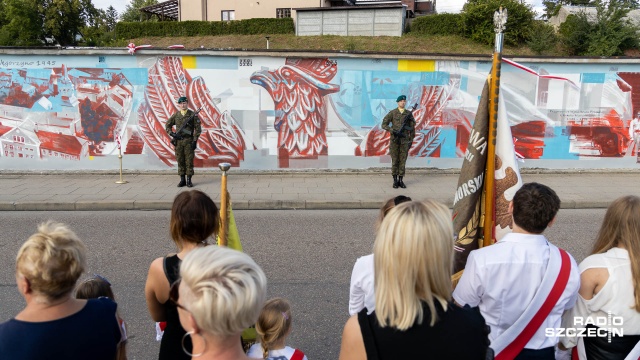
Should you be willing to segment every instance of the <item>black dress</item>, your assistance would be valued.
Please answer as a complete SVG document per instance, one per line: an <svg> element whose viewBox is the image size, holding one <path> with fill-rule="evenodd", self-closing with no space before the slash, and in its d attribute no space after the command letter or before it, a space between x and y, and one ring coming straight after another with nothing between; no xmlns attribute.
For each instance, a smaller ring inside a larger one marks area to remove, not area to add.
<svg viewBox="0 0 640 360"><path fill-rule="evenodd" d="M361 330L368 360L405 359L486 359L489 346L489 330L484 319L477 308L462 308L450 302L445 313L439 302L435 301L438 319L434 326L430 326L430 312L428 306L423 302L423 319L422 324L415 323L412 327L404 331L389 327L381 327L376 318L375 311L367 316L367 308L358 313L358 320Z"/></svg>
<svg viewBox="0 0 640 360"><path fill-rule="evenodd" d="M161 342L158 360L190 360L192 356L188 356L182 349L182 338L186 332L182 327L180 323L177 307L170 301L168 301L163 304L165 311L166 327ZM163 258L163 264L165 275L169 282L169 284L173 284L179 277L179 270L181 262L177 255L174 255ZM190 336L186 336L184 343L185 348L190 352L192 351L192 344Z"/></svg>

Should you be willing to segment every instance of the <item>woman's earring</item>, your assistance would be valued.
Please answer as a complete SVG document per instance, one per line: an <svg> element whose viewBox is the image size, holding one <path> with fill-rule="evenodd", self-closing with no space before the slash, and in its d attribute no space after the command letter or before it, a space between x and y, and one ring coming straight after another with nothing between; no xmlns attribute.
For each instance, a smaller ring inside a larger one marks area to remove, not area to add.
<svg viewBox="0 0 640 360"><path fill-rule="evenodd" d="M189 331L184 334L182 338L181 344L183 352L187 355L193 357L198 357L203 355L206 350L207 345L206 338L200 334L195 333L195 331ZM184 344L184 342L187 336L191 336L194 334L199 335L203 340L205 345L203 350L201 353L195 354L190 353L186 348Z"/></svg>

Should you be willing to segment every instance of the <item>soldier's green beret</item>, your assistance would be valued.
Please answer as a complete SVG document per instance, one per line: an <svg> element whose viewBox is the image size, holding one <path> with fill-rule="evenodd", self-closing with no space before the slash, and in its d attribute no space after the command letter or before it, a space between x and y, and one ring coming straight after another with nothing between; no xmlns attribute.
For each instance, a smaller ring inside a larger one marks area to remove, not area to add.
<svg viewBox="0 0 640 360"><path fill-rule="evenodd" d="M178 102L179 104L184 102L188 102L188 101L187 97L183 97L185 96L181 97L178 100Z"/></svg>
<svg viewBox="0 0 640 360"><path fill-rule="evenodd" d="M396 102L401 102L399 101L405 100L406 102L406 96L404 95L400 95L399 97L398 95Z"/></svg>

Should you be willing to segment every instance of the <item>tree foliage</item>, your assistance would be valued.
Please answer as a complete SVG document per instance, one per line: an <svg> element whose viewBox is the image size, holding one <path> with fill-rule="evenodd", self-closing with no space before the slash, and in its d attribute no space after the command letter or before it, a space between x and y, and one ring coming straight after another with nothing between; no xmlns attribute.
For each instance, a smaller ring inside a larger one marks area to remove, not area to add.
<svg viewBox="0 0 640 360"><path fill-rule="evenodd" d="M119 14L113 6L109 6L109 7L106 11L104 19L105 19L105 24L107 28L108 31L111 32L115 30L115 27L118 21Z"/></svg>
<svg viewBox="0 0 640 360"><path fill-rule="evenodd" d="M557 43L558 43L558 37L553 26L540 20L535 20L531 29L530 30L529 39L526 43L532 51L539 55L554 51Z"/></svg>
<svg viewBox="0 0 640 360"><path fill-rule="evenodd" d="M600 0L595 1L596 17L589 17L586 12L581 12L575 15L570 15L560 27L560 35L563 43L570 55L589 56L614 56L623 55L625 50L637 47L638 43L637 35L638 29L625 17L630 10L628 2L617 0L609 0L607 4Z"/></svg>
<svg viewBox="0 0 640 360"><path fill-rule="evenodd" d="M535 13L530 6L517 0L469 0L464 6L462 12L462 22L465 35L475 41L486 44L493 44L495 39L495 34L493 21L494 13L501 7L506 8L508 12L508 17L504 34L504 40L505 44L514 45L518 45L523 43L528 40L531 28L535 17Z"/></svg>
<svg viewBox="0 0 640 360"><path fill-rule="evenodd" d="M3 26L0 30L0 45L5 46L25 46L42 45L45 40L45 33L43 27L44 17L42 13L42 3L38 0L2 0L2 4L3 10L0 14L1 22Z"/></svg>
<svg viewBox="0 0 640 360"><path fill-rule="evenodd" d="M120 20L126 22L153 21L157 21L157 17L146 14L141 13L138 9L148 6L154 5L159 2L156 0L131 0L127 5L124 12L121 15Z"/></svg>
<svg viewBox="0 0 640 360"><path fill-rule="evenodd" d="M31 46L59 44L63 46L76 45L84 42L85 34L99 32L105 21L106 13L102 10L96 8L90 0L0 0L0 45L9 46Z"/></svg>

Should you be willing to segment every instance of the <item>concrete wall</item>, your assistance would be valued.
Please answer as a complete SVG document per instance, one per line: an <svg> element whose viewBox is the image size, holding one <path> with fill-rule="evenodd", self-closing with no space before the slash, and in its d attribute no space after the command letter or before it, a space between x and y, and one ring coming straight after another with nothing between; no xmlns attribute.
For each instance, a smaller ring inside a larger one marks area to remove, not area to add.
<svg viewBox="0 0 640 360"><path fill-rule="evenodd" d="M358 7L330 8L323 10L319 9L315 10L297 10L296 27L296 35L301 36L334 35L347 36L401 36L403 31L405 14L405 8L400 6L386 8L366 7Z"/></svg>
<svg viewBox="0 0 640 360"><path fill-rule="evenodd" d="M203 108L201 115L203 130L196 155L196 167L213 169L222 161L243 169L329 168L340 169L389 167L388 134L379 128L384 115L396 106L395 98L404 93L410 103L418 103L416 136L410 152L408 167L458 168L462 162L483 85L491 66L489 57L457 57L258 52L234 52L155 50L140 50L132 57L123 49L72 50L0 49L0 169L41 170L118 169L118 151L122 152L124 169L157 170L174 168L175 157L163 124L176 109L177 97L187 95L192 108ZM532 59L520 58L518 64L503 63L501 89L517 152L524 158L523 167L556 168L634 168L638 166L628 131L630 119L640 108L640 59Z"/></svg>

